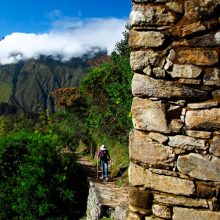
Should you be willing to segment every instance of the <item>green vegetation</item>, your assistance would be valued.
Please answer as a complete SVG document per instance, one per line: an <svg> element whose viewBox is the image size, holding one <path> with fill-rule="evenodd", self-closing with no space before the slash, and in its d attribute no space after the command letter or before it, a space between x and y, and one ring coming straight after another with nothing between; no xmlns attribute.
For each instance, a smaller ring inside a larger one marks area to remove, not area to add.
<svg viewBox="0 0 220 220"><path fill-rule="evenodd" d="M49 111L39 113L38 118L31 119L27 118L19 119L15 116L0 116L0 167L1 171L0 176L0 219L25 220L46 219L44 220L67 219L79 219L85 211L85 196L87 188L83 184L87 183L82 175L73 153L74 149L91 156L96 164L95 155L98 149L101 144L106 144L109 149L111 155L112 161L110 168L112 175L120 177L124 174L124 178L127 179L127 174L126 169L128 165L128 134L131 128L131 115L130 111L132 98L130 89L132 75L129 63L126 33L125 31L125 39L120 42L116 45L116 51L108 59L104 58L95 63L95 67L91 70L83 80L80 88L63 88L53 92L54 99L59 106L59 110L55 114L51 115ZM118 182L120 185L126 182L122 177Z"/></svg>
<svg viewBox="0 0 220 220"><path fill-rule="evenodd" d="M11 84L6 82L1 82L0 80L0 102L8 102L10 97L12 94L12 86Z"/></svg>

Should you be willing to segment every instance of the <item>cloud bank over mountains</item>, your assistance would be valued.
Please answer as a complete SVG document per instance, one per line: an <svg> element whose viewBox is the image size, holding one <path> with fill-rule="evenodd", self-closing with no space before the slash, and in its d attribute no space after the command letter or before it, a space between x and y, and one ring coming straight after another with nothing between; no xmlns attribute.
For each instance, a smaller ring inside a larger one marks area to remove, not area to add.
<svg viewBox="0 0 220 220"><path fill-rule="evenodd" d="M47 33L40 34L30 33L13 33L10 35L5 36L5 38L0 41L0 63L1 65L13 63L23 60L33 58L37 58L41 55L57 57L61 57L62 61L66 61L74 57L79 57L89 52L95 52L100 49L107 50L108 55L114 50L115 44L118 41L123 38L122 32L124 31L127 20L123 19L110 18L108 19L98 19L76 20L62 20L54 22L52 30Z"/></svg>

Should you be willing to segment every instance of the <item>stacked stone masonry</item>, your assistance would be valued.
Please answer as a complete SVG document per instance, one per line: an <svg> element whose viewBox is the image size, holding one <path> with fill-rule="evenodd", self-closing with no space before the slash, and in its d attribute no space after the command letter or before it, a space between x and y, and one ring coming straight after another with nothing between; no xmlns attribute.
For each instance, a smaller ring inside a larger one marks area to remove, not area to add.
<svg viewBox="0 0 220 220"><path fill-rule="evenodd" d="M162 219L185 220L220 220L220 214L220 0L133 0L133 7L130 17L130 34L129 43L131 50L130 61L133 72L132 90L133 96L132 110L133 129L130 135L130 156L129 179L130 184L129 199L129 209L128 220L152 220Z"/></svg>

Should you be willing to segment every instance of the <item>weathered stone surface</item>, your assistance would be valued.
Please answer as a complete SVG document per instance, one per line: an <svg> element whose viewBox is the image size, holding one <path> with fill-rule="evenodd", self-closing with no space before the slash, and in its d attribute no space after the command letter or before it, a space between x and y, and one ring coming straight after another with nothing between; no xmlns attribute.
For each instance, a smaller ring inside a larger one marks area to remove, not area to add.
<svg viewBox="0 0 220 220"><path fill-rule="evenodd" d="M156 174L150 172L150 171L143 168L141 166L130 163L129 170L129 181L132 186L142 186L163 192L165 192L178 195L193 195L195 192L195 187L193 182L189 180L174 177L168 176L163 176Z"/></svg>
<svg viewBox="0 0 220 220"><path fill-rule="evenodd" d="M208 208L208 204L206 200L204 199L199 199L195 198L195 199L179 196L175 196L159 193L154 193L154 202L167 205L181 206L190 207L197 207Z"/></svg>
<svg viewBox="0 0 220 220"><path fill-rule="evenodd" d="M201 198L213 198L211 197L215 196L215 187L212 185L208 183L204 182L196 182L197 188L196 186L197 192L197 196Z"/></svg>
<svg viewBox="0 0 220 220"><path fill-rule="evenodd" d="M115 220L119 220L126 219L128 210L127 211L127 206L125 205L119 205L115 207L115 211L113 217L111 214L111 218L113 218ZM87 220L89 220L88 218Z"/></svg>
<svg viewBox="0 0 220 220"><path fill-rule="evenodd" d="M169 127L167 126L167 122L165 116L165 108L164 104L160 101L152 101L149 99L143 99L136 97L133 100L131 111L132 113L132 119L134 127L141 130L154 131L162 132L165 133L169 133L170 131Z"/></svg>
<svg viewBox="0 0 220 220"><path fill-rule="evenodd" d="M180 50L177 54L177 61L181 64L189 64L200 65L205 66L214 65L218 63L218 54L216 50L212 49L206 49L194 48L190 48L192 49L188 49Z"/></svg>
<svg viewBox="0 0 220 220"><path fill-rule="evenodd" d="M213 98L219 100L220 100L220 89L216 90L215 89L212 93Z"/></svg>
<svg viewBox="0 0 220 220"><path fill-rule="evenodd" d="M155 132L150 132L148 135L150 138L162 144L166 142L168 139L168 137L159 133Z"/></svg>
<svg viewBox="0 0 220 220"><path fill-rule="evenodd" d="M163 45L165 41L165 36L163 33L152 31L140 32L132 30L133 31L130 31L129 43L130 47L134 49L143 48L151 48L158 47Z"/></svg>
<svg viewBox="0 0 220 220"><path fill-rule="evenodd" d="M179 177L178 173L177 173L174 171L167 170L163 169L153 168L149 168L149 171L156 174L168 176Z"/></svg>
<svg viewBox="0 0 220 220"><path fill-rule="evenodd" d="M171 209L167 206L162 205L154 204L152 208L152 210L153 214L154 214L159 217L167 219L170 219L172 214L171 213Z"/></svg>
<svg viewBox="0 0 220 220"><path fill-rule="evenodd" d="M199 22L190 23L188 24L184 24L178 25L172 28L171 31L174 36L184 37L187 36L194 34L194 33L206 30L206 26L199 21Z"/></svg>
<svg viewBox="0 0 220 220"><path fill-rule="evenodd" d="M186 150L191 150L195 149L200 150L205 150L207 148L205 140L195 138L182 135L177 135L175 136L170 136L169 139L168 145L174 147L175 147Z"/></svg>
<svg viewBox="0 0 220 220"><path fill-rule="evenodd" d="M219 0L189 0L185 1L185 15L190 21L192 18L197 20L199 19L206 18L206 17L211 15L218 11L219 3L220 5Z"/></svg>
<svg viewBox="0 0 220 220"><path fill-rule="evenodd" d="M218 157L220 157L220 135L215 135L213 138L211 143L210 146L209 152Z"/></svg>
<svg viewBox="0 0 220 220"><path fill-rule="evenodd" d="M143 132L134 129L130 135L130 141L129 145L130 151L130 159L132 160L139 161L143 163L148 164L151 166L173 166L173 162L175 158L175 154L172 153L172 148L165 146L154 141L150 138Z"/></svg>
<svg viewBox="0 0 220 220"><path fill-rule="evenodd" d="M202 180L213 181L220 181L220 159L214 158L211 159L213 160L210 160L198 154L191 153L191 154L184 156L179 156L178 160L177 161L177 166L180 172L181 172L192 177Z"/></svg>
<svg viewBox="0 0 220 220"><path fill-rule="evenodd" d="M201 80L199 79L179 79L179 83L184 84L188 84L191 85L189 84L193 85L197 85L201 84Z"/></svg>
<svg viewBox="0 0 220 220"><path fill-rule="evenodd" d="M129 210L135 213L138 213L144 215L148 215L148 216L152 214L152 210L150 209L146 209L138 207L131 205L129 205Z"/></svg>
<svg viewBox="0 0 220 220"><path fill-rule="evenodd" d="M127 218L127 220L142 220L142 217L138 214L137 213L129 212Z"/></svg>
<svg viewBox="0 0 220 220"><path fill-rule="evenodd" d="M135 5L134 4L133 9L130 15L130 25L133 26L164 26L172 24L174 21L175 23L176 18L165 6L157 5Z"/></svg>
<svg viewBox="0 0 220 220"><path fill-rule="evenodd" d="M162 220L164 219L159 217L153 216L147 216L146 215L145 220Z"/></svg>
<svg viewBox="0 0 220 220"><path fill-rule="evenodd" d="M149 64L146 68L145 67L143 71L146 75L151 76L152 76L152 69L150 65Z"/></svg>
<svg viewBox="0 0 220 220"><path fill-rule="evenodd" d="M172 120L171 121L171 122L169 126L170 126L172 133L179 133L183 127L184 126L183 122L179 119L174 119Z"/></svg>
<svg viewBox="0 0 220 220"><path fill-rule="evenodd" d="M159 57L158 53L157 53L152 50L148 50L146 51L139 51L131 52L130 57L130 61L131 67L133 71L142 70L149 65L153 66L157 64L158 63L160 58Z"/></svg>
<svg viewBox="0 0 220 220"><path fill-rule="evenodd" d="M220 86L220 69L215 68L213 72L209 73L206 73L204 76L204 80L203 78L204 82L204 85L213 85Z"/></svg>
<svg viewBox="0 0 220 220"><path fill-rule="evenodd" d="M220 129L220 109L216 108L212 108L214 109L198 110L190 110L186 112L185 122L188 129L198 130L201 129L207 129L205 130L213 129L217 130Z"/></svg>
<svg viewBox="0 0 220 220"><path fill-rule="evenodd" d="M134 187L130 187L129 192L129 203L134 206L146 209L151 209L152 203L152 198L153 200L152 193L148 190L142 190L138 188Z"/></svg>
<svg viewBox="0 0 220 220"><path fill-rule="evenodd" d="M151 97L164 98L168 98L172 99L173 98L186 99L207 100L208 98L208 93L197 89L193 89L182 85L172 81L165 81L163 80L150 78L149 76L139 74L135 74L132 81L132 92L134 96L144 96Z"/></svg>
<svg viewBox="0 0 220 220"><path fill-rule="evenodd" d="M213 197L212 199L208 201L209 207L210 210L215 211L219 211L220 209L220 200L216 199L218 198Z"/></svg>
<svg viewBox="0 0 220 220"><path fill-rule="evenodd" d="M210 100L206 102L196 103L191 103L187 105L188 108L193 109L205 109L214 107L218 106L218 101L212 100Z"/></svg>
<svg viewBox="0 0 220 220"><path fill-rule="evenodd" d="M214 212L203 210L199 210L184 208L174 207L173 210L173 220L181 220L185 219L196 220L219 220L220 218L220 212Z"/></svg>
<svg viewBox="0 0 220 220"><path fill-rule="evenodd" d="M172 69L167 71L169 75L173 78L196 78L200 76L202 71L202 69L196 66L192 65L182 65L174 64L172 68Z"/></svg>
<svg viewBox="0 0 220 220"><path fill-rule="evenodd" d="M206 139L210 138L211 134L211 132L205 131L201 131L187 130L186 133L187 135L193 137L198 138L202 138Z"/></svg>
<svg viewBox="0 0 220 220"><path fill-rule="evenodd" d="M187 45L193 47L211 47L218 46L220 45L220 41L219 38L220 32L218 31L219 32L214 32L210 33L200 36L193 37L191 40L187 40Z"/></svg>
<svg viewBox="0 0 220 220"><path fill-rule="evenodd" d="M182 14L183 12L183 4L176 2L170 2L166 3L166 6L173 11L177 13L178 13Z"/></svg>
<svg viewBox="0 0 220 220"><path fill-rule="evenodd" d="M174 49L171 49L169 52L168 57L167 57L170 61L174 61L176 56L176 53Z"/></svg>
<svg viewBox="0 0 220 220"><path fill-rule="evenodd" d="M161 67L157 67L153 69L153 75L157 78L164 78L166 73L165 74L165 70L160 68Z"/></svg>
<svg viewBox="0 0 220 220"><path fill-rule="evenodd" d="M139 3L151 3L149 2L162 3L169 1L167 0L133 0L134 2Z"/></svg>

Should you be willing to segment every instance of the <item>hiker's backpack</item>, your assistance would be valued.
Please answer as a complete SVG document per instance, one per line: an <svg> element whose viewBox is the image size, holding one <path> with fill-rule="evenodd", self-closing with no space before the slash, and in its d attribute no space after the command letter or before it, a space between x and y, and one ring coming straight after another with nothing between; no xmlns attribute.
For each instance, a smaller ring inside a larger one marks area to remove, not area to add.
<svg viewBox="0 0 220 220"><path fill-rule="evenodd" d="M108 151L106 150L101 150L100 153L100 159L104 161L108 161Z"/></svg>

